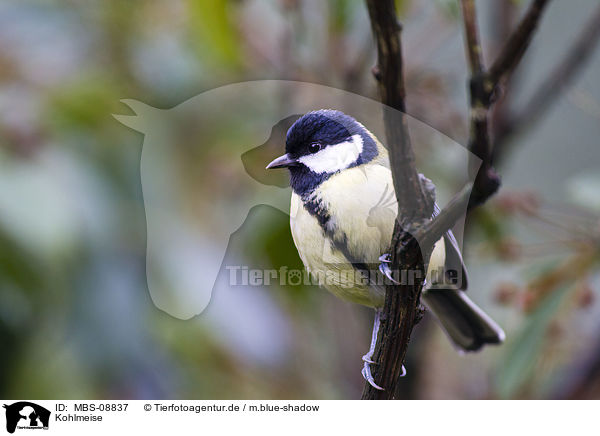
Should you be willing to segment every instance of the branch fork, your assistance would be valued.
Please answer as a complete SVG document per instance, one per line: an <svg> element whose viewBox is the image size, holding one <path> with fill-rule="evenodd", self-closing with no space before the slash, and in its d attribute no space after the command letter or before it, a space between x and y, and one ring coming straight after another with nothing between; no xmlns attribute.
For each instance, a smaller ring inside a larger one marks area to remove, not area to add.
<svg viewBox="0 0 600 436"><path fill-rule="evenodd" d="M415 158L403 113L405 112L405 94L400 32L402 27L397 18L394 0L366 0L373 34L377 45L378 61L372 71L377 82L383 104L402 113L401 123L389 109L384 110L384 120L395 191L399 205L398 216L391 244L392 270L404 269L423 272L418 283L394 285L388 285L373 360L378 363L373 372L376 383L385 389L380 391L366 382L362 399L394 399L398 379L402 373L403 364L413 328L422 316L420 297L431 248L467 209L483 203L499 189L500 180L491 164L492 152L488 126L489 110L496 98L499 84L508 77L521 58L531 40L545 6L549 0L534 0L489 71L485 72L476 17L474 0L461 0L471 76L470 82L471 126L469 149L483 161L474 183L466 185L434 219L430 219L433 205L430 187L424 186L415 166Z"/></svg>

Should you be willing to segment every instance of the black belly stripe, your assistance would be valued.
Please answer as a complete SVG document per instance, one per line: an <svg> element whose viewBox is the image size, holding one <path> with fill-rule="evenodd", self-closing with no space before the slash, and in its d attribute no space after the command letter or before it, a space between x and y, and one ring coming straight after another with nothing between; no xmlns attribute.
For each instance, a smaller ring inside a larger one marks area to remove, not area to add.
<svg viewBox="0 0 600 436"><path fill-rule="evenodd" d="M347 235L343 232L339 232L341 235L336 235L329 225L331 217L322 203L313 197L305 196L301 197L304 206L307 211L316 218L322 230L334 249L340 251L353 267L356 270L365 273L369 276L370 274L370 270L367 264L359 261L352 256L348 247Z"/></svg>

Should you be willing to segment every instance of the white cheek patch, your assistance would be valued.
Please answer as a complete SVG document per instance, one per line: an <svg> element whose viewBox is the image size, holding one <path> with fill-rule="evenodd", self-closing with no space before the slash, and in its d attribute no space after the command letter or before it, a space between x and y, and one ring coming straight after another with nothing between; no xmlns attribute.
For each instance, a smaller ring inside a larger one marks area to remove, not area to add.
<svg viewBox="0 0 600 436"><path fill-rule="evenodd" d="M333 173L347 168L357 160L363 150L363 139L359 134L355 134L347 141L326 147L317 153L303 156L298 160L312 171L318 174L327 173Z"/></svg>

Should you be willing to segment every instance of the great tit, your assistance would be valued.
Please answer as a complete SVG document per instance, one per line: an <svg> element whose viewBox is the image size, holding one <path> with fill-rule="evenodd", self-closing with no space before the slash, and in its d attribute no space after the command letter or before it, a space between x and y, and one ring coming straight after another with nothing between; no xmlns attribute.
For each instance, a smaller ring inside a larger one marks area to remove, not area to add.
<svg viewBox="0 0 600 436"><path fill-rule="evenodd" d="M285 154L268 164L267 169L288 168L292 190L290 214L291 233L300 257L306 268L321 285L340 298L374 308L376 312L370 350L363 358L363 376L372 386L382 389L375 384L370 370L385 294L385 283L382 273L391 279L387 254L397 213L397 205L387 151L372 133L352 117L336 110L317 110L301 116L287 131ZM465 267L455 238L449 230L435 245L429 263L422 300L436 317L449 338L462 351L476 351L484 345L501 343L505 336L503 330L465 295L467 280ZM453 274L453 281L448 279Z"/></svg>

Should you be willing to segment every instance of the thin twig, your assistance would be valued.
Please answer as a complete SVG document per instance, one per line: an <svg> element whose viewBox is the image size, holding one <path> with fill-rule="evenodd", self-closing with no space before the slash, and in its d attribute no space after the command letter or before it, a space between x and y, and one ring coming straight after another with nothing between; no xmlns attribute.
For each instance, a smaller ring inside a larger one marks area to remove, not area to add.
<svg viewBox="0 0 600 436"><path fill-rule="evenodd" d="M466 0L461 2L461 7L463 16L466 39L466 48L471 74L473 76L481 74L484 68L482 54L482 48L479 39L479 33L476 18L476 14L474 0Z"/></svg>
<svg viewBox="0 0 600 436"><path fill-rule="evenodd" d="M508 78L521 59L529 44L537 27L543 11L549 0L532 0L524 16L510 36L490 68L486 70L483 61L482 49L480 41L474 0L461 0L461 7L464 21L466 48L469 61L471 76L469 84L470 96L470 119L471 131L469 141L469 149L481 162L471 159L471 175L477 171L470 202L468 208L470 209L484 202L499 189L500 179L492 165L493 155L489 131L490 108L494 101L494 93L500 81Z"/></svg>
<svg viewBox="0 0 600 436"><path fill-rule="evenodd" d="M498 56L489 69L488 78L494 88L501 80L512 72L521 59L526 50L529 45L536 30L542 14L546 6L550 0L533 0L527 10L514 32L511 35Z"/></svg>
<svg viewBox="0 0 600 436"><path fill-rule="evenodd" d="M469 208L479 205L496 192L500 185L500 180L491 165L491 145L489 135L489 110L491 103L491 89L486 85L488 82L483 62L482 49L480 41L474 0L461 0L461 6L465 30L465 40L471 75L470 84L470 124L469 149L480 161L472 158L470 163L471 177L476 172L472 195L469 204Z"/></svg>
<svg viewBox="0 0 600 436"><path fill-rule="evenodd" d="M504 42L508 39L516 21L517 3L512 1L499 1L494 3L492 12L497 18L494 23L493 51L495 52L494 57L498 54ZM491 112L490 119L490 134L494 141L492 145L492 156L494 156L495 145L495 141L497 134L508 120L510 104L511 98L504 93L499 93ZM492 160L496 166L496 161Z"/></svg>
<svg viewBox="0 0 600 436"><path fill-rule="evenodd" d="M593 52L600 38L600 7L597 7L586 25L567 52L565 57L558 62L556 66L533 94L529 102L524 105L523 109L518 111L507 120L495 138L493 156L493 161L498 162L506 153L507 144L509 139L526 128L530 128L552 105L561 93L577 75Z"/></svg>
<svg viewBox="0 0 600 436"><path fill-rule="evenodd" d="M422 226L415 232L414 236L421 247L432 247L437 241L441 239L448 230L453 227L460 217L464 215L470 198L473 185L472 183L468 183L459 191L436 217Z"/></svg>

